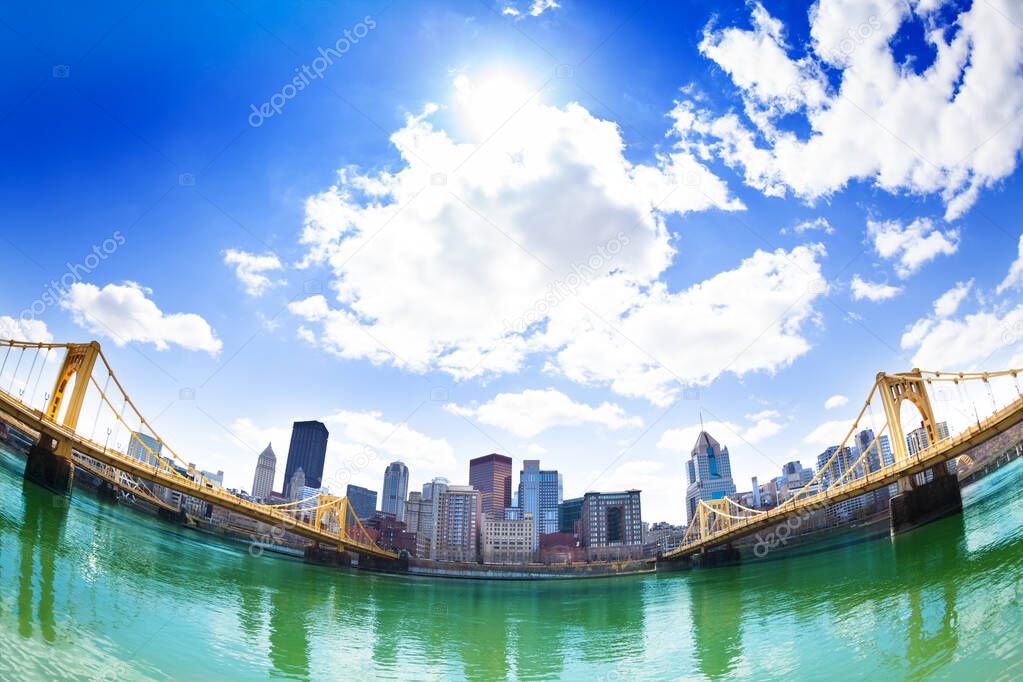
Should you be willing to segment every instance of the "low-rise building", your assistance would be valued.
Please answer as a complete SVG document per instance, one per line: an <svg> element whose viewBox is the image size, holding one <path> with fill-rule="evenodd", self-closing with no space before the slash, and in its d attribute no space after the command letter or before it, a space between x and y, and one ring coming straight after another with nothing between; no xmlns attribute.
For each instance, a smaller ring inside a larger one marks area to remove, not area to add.
<svg viewBox="0 0 1023 682"><path fill-rule="evenodd" d="M523 564L530 563L534 557L532 546L533 542L533 514L526 512L521 519L509 519L501 518L494 514L489 514L483 519L482 534L483 562L491 564Z"/></svg>

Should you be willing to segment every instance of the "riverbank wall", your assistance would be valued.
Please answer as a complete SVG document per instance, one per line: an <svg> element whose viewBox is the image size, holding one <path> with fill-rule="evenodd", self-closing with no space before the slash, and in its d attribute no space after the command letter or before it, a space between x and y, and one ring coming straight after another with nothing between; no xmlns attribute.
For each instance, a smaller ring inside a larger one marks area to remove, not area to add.
<svg viewBox="0 0 1023 682"><path fill-rule="evenodd" d="M580 579L655 573L655 564L653 559L600 563L553 564L549 565L532 564L511 566L507 565L442 562L419 559L413 559L409 561L408 574L429 577L492 580L513 580Z"/></svg>

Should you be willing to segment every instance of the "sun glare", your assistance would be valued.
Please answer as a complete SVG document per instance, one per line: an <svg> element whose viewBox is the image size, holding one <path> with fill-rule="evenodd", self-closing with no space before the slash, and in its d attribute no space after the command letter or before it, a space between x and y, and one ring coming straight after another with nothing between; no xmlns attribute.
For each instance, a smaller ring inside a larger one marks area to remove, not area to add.
<svg viewBox="0 0 1023 682"><path fill-rule="evenodd" d="M473 134L486 136L493 132L523 107L535 101L535 93L519 75L505 70L493 70L475 79L461 73L455 80L455 97L461 117Z"/></svg>

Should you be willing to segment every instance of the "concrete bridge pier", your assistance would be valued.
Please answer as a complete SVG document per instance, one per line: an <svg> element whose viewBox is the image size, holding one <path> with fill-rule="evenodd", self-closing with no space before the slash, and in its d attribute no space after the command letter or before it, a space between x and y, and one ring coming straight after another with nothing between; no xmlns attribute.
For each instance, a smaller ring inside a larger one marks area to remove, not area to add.
<svg viewBox="0 0 1023 682"><path fill-rule="evenodd" d="M891 534L895 535L959 512L963 509L959 481L956 475L950 474L945 463L940 463L932 467L933 479L928 483L917 485L912 475L899 480L899 493L890 499L889 506Z"/></svg>
<svg viewBox="0 0 1023 682"><path fill-rule="evenodd" d="M37 443L30 448L24 473L24 479L42 486L60 495L71 496L74 474L74 465L71 459L71 446L70 442L57 441L43 434Z"/></svg>
<svg viewBox="0 0 1023 682"><path fill-rule="evenodd" d="M715 568L724 566L735 565L741 563L741 558L739 550L734 548L730 543L727 546L710 549L705 548L692 556L692 564L694 568Z"/></svg>

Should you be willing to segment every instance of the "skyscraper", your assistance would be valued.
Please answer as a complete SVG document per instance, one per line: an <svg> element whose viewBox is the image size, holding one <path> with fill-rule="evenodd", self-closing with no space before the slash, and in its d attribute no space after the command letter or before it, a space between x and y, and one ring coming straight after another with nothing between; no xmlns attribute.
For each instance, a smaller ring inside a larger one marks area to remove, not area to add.
<svg viewBox="0 0 1023 682"><path fill-rule="evenodd" d="M294 422L286 465L284 484L286 491L291 489L291 478L296 471L301 468L305 476L305 485L314 488L321 488L325 456L329 433L324 424L318 421Z"/></svg>
<svg viewBox="0 0 1023 682"><path fill-rule="evenodd" d="M582 546L587 548L589 557L593 559L606 559L617 555L623 558L640 554L643 546L640 490L627 490L629 491L611 493L589 492L585 493L581 513L582 532L580 540ZM612 548L616 551L607 551Z"/></svg>
<svg viewBox="0 0 1023 682"><path fill-rule="evenodd" d="M687 462L688 482L685 498L686 500L687 522L694 518L698 502L702 500L706 501L723 498L736 493L736 487L731 476L730 459L727 447L723 447L707 433L701 430L691 453L691 459Z"/></svg>
<svg viewBox="0 0 1023 682"><path fill-rule="evenodd" d="M481 526L481 494L470 486L450 486L437 496L436 505L438 510L435 531L436 544L432 551L432 556L441 561L476 562L478 557L479 537Z"/></svg>
<svg viewBox="0 0 1023 682"><path fill-rule="evenodd" d="M518 495L519 507L523 513L531 513L533 518L534 550L539 549L539 535L558 532L558 504L560 500L560 477L557 470L541 470L539 460L524 460L519 482Z"/></svg>
<svg viewBox="0 0 1023 682"><path fill-rule="evenodd" d="M929 440L922 421L920 427L911 431L906 435L906 439L909 455L915 455L930 446ZM936 436L938 441L949 438L949 432L947 422L940 422L934 425L937 432Z"/></svg>
<svg viewBox="0 0 1023 682"><path fill-rule="evenodd" d="M825 470L820 479L821 488L826 488L837 483L839 486L863 475L862 467L856 467L855 471L847 472L859 456L848 446L839 451L838 446L830 446L817 457L817 471ZM831 461L830 466L827 464Z"/></svg>
<svg viewBox="0 0 1023 682"><path fill-rule="evenodd" d="M482 495L482 510L484 515L491 514L503 517L504 509L511 505L511 486L512 458L503 455L493 453L470 460L469 465L469 485L480 491Z"/></svg>
<svg viewBox="0 0 1023 682"><path fill-rule="evenodd" d="M398 460L389 464L385 470L381 508L382 512L394 515L396 519L404 521L404 512L407 493L409 472L405 464Z"/></svg>
<svg viewBox="0 0 1023 682"><path fill-rule="evenodd" d="M138 432L134 432L129 442L127 453L128 456L135 459L149 464L154 465L159 461L162 451L162 443L156 439L143 433Z"/></svg>
<svg viewBox="0 0 1023 682"><path fill-rule="evenodd" d="M348 483L346 491L346 496L356 516L362 521L366 521L372 518L376 511L377 491Z"/></svg>
<svg viewBox="0 0 1023 682"><path fill-rule="evenodd" d="M276 465L276 456L272 448L272 444L269 444L259 456L256 465L252 490L252 497L258 501L264 501L268 500L272 491L274 481Z"/></svg>

